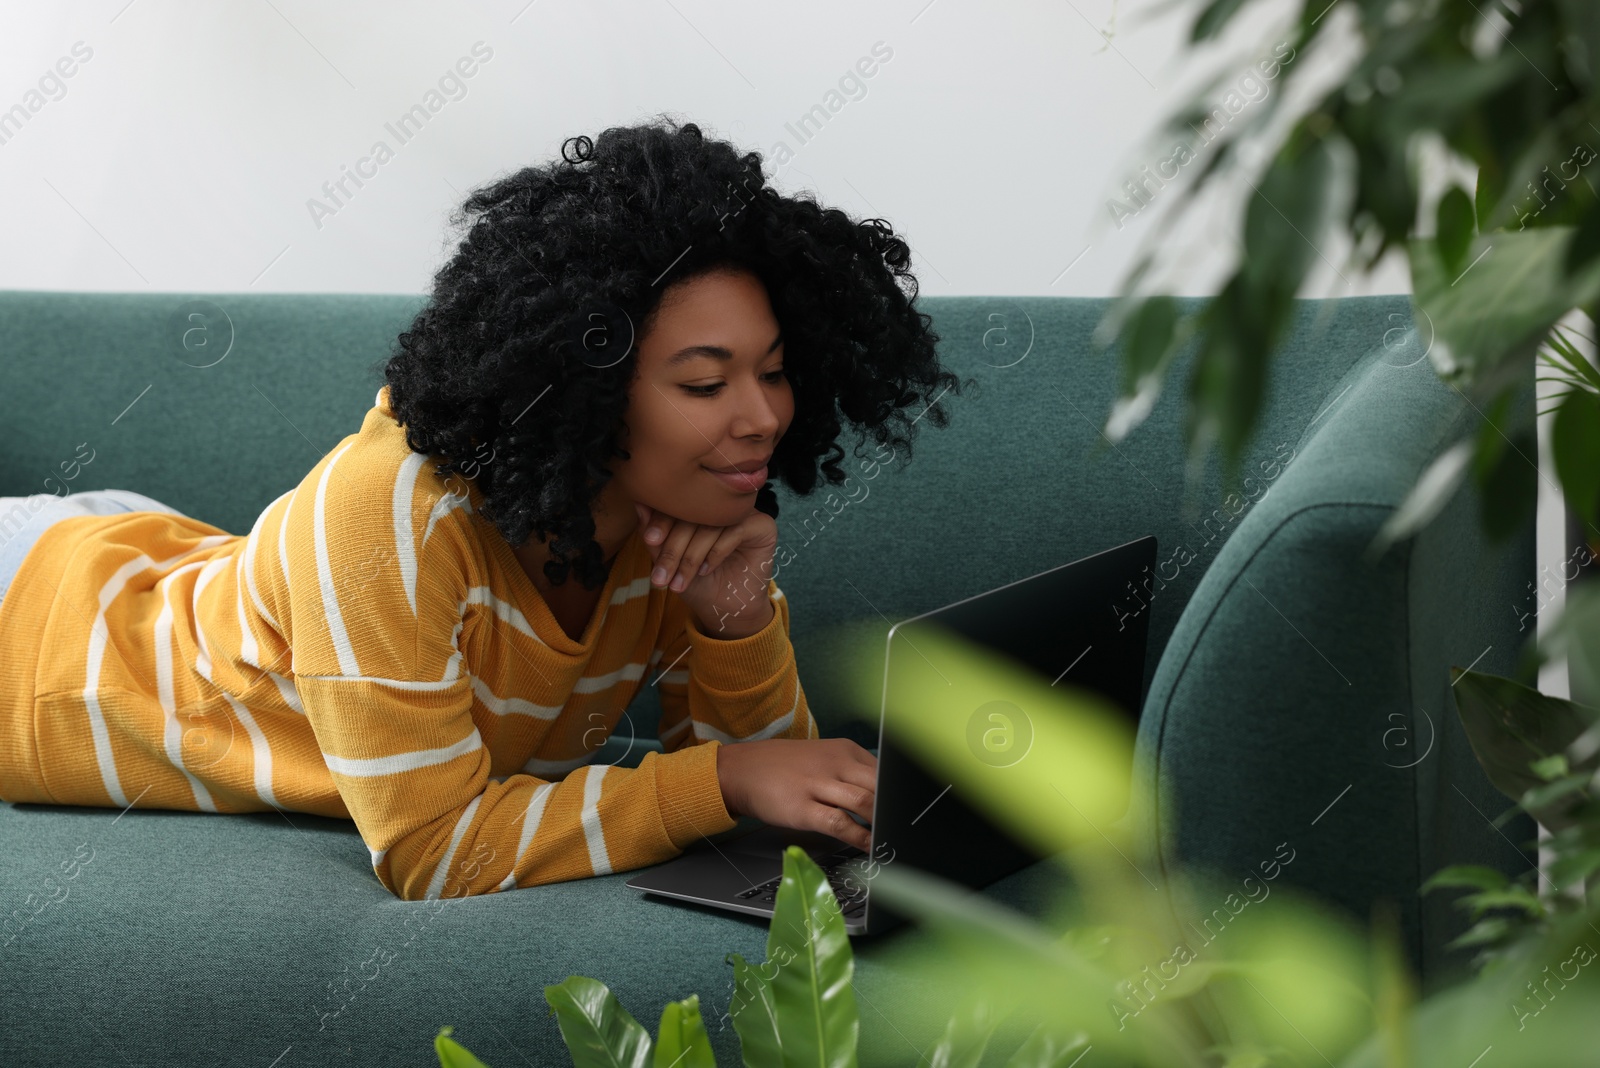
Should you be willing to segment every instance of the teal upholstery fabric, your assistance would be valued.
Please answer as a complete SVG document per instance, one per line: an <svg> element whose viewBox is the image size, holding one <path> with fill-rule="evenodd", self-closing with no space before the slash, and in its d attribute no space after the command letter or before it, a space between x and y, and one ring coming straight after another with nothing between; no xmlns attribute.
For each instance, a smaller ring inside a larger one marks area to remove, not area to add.
<svg viewBox="0 0 1600 1068"><path fill-rule="evenodd" d="M1119 381L1117 357L1089 345L1106 299L973 297L925 298L947 367L976 384L948 400L949 428L920 419L915 449L865 476L844 440L852 482L801 499L780 487L780 539L795 555L781 570L803 687L825 733L877 745L876 712L845 687L848 657L878 657L890 623L1147 534L1157 535L1161 583L1146 607L1150 630L1138 789L1158 816L1140 827L1163 872L1182 859L1231 875L1288 841L1298 852L1283 874L1364 920L1374 899L1398 900L1412 962L1428 975L1452 964L1437 948L1458 923L1444 900L1418 902L1415 886L1442 863L1476 860L1516 873L1527 860L1473 812L1504 809L1471 759L1448 700L1447 664L1505 671L1521 637L1509 606L1535 572L1531 528L1507 546L1484 546L1468 490L1427 531L1369 566L1356 558L1415 475L1471 414L1416 356L1406 295L1301 301L1264 396L1261 423L1245 455L1258 492L1245 507L1226 501L1214 455L1186 498L1181 423L1193 352L1183 353L1145 423L1113 446L1100 432ZM652 1034L664 1003L699 993L719 1060L737 1064L735 1031L719 1021L733 988L727 952L762 961L767 928L760 921L635 895L625 873L448 903L399 902L377 883L354 825L289 812L242 816L0 805L0 916L20 908L64 862L89 855L67 898L43 908L0 953L0 1061L127 1062L434 1063L430 1040L443 1023L491 1065L569 1062L541 988L576 973L605 981ZM64 489L131 488L236 534L358 424L382 381L376 366L423 303L421 296L0 293L0 414L7 428L0 496L53 491L82 442L95 452ZM855 944L863 1063L908 1063L938 1038L938 1013L960 995L893 968L893 949L923 935L906 928ZM1038 915L1066 883L1046 861L989 888L992 898ZM598 759L634 765L653 740L659 709L647 690ZM1438 732L1427 758L1406 769L1428 734Z"/></svg>
<svg viewBox="0 0 1600 1068"><path fill-rule="evenodd" d="M1458 724L1450 695L1449 666L1511 675L1520 651L1516 612L1534 558L1530 529L1506 546L1487 545L1480 532L1477 492L1470 482L1419 536L1368 562L1365 549L1432 457L1476 427L1470 402L1433 373L1414 330L1368 351L1296 442L1296 459L1242 518L1193 593L1163 657L1140 722L1141 796L1156 801L1147 836L1158 836L1163 864L1178 860L1243 879L1282 844L1295 853L1290 878L1362 917L1379 898L1399 907L1409 955L1431 984L1460 973L1467 961L1443 947L1466 927L1447 894L1418 899L1420 882L1449 863L1481 863L1519 875L1534 862L1519 846L1535 834L1526 817L1497 834L1488 822L1510 804L1484 778Z"/></svg>

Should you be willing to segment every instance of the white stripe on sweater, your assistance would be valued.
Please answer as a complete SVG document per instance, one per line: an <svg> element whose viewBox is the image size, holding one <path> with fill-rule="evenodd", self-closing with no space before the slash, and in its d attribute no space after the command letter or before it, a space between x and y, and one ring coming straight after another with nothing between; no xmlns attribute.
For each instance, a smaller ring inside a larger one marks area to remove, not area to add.
<svg viewBox="0 0 1600 1068"><path fill-rule="evenodd" d="M473 691L488 710L497 715L506 715L511 714L526 715L543 720L554 720L562 710L565 704L543 705L515 697L502 698L494 694L483 680L475 676L470 676Z"/></svg>
<svg viewBox="0 0 1600 1068"><path fill-rule="evenodd" d="M376 758L343 758L323 753L323 759L330 771L352 777L370 778L403 773L447 762L461 755L483 748L480 733L474 728L469 735L453 745L435 749L414 751Z"/></svg>
<svg viewBox="0 0 1600 1068"><path fill-rule="evenodd" d="M425 549L427 541L438 521L451 510L458 507L469 513L473 510L470 501L470 495L465 491L460 494L448 493L442 496L431 508L429 517L419 551Z"/></svg>
<svg viewBox="0 0 1600 1068"><path fill-rule="evenodd" d="M595 876L607 874L613 870L611 865L598 810L598 804L601 798L604 778L611 769L611 764L591 765L587 771L581 818Z"/></svg>
<svg viewBox="0 0 1600 1068"><path fill-rule="evenodd" d="M83 694L97 763L104 787L113 803L127 808L130 803L121 787L111 747L109 734L98 697L98 685L109 637L105 619L109 606L120 594L132 576L148 569L163 569L193 551L233 540L234 535L214 535L202 538L192 549L157 562L144 553L124 563L100 588L96 616L91 627L86 659L85 684Z"/></svg>
<svg viewBox="0 0 1600 1068"><path fill-rule="evenodd" d="M246 707L230 694L223 692L224 696L249 735L252 743L254 782L257 793L261 800L274 807L279 807L272 786L272 756L269 744L264 733Z"/></svg>
<svg viewBox="0 0 1600 1068"><path fill-rule="evenodd" d="M466 606L474 604L484 605L492 609L496 617L509 624L519 632L541 644L546 644L535 632L522 612L508 602L495 596L488 586L476 586L468 589L466 597L458 607L464 612Z"/></svg>
<svg viewBox="0 0 1600 1068"><path fill-rule="evenodd" d="M635 681L642 678L646 667L642 662L633 662L622 666L611 672L602 675L581 677L575 684L572 693L577 694L593 693L608 689L623 681Z"/></svg>
<svg viewBox="0 0 1600 1068"><path fill-rule="evenodd" d="M399 467L392 495L392 517L395 539L397 562L407 600L414 616L416 612L415 592L417 577L415 537L412 518L413 498L417 477L427 457L420 453L410 452Z"/></svg>
<svg viewBox="0 0 1600 1068"><path fill-rule="evenodd" d="M286 592L290 591L290 572L286 547L286 533L289 523L290 514L297 498L298 486L289 492L290 501L285 507L282 519L279 526L278 545L279 564Z"/></svg>
<svg viewBox="0 0 1600 1068"><path fill-rule="evenodd" d="M330 564L325 525L325 498L328 481L338 460L355 442L349 442L331 457L319 479L314 506L314 534L315 554L325 618L342 676L360 676L360 670L344 624Z"/></svg>
<svg viewBox="0 0 1600 1068"><path fill-rule="evenodd" d="M266 607L260 595L255 576L255 565L257 549L260 539L260 530L268 512L273 505L269 505L258 517L246 542L244 567L247 585L254 605L259 613L272 629L281 633L282 629L271 612Z"/></svg>
<svg viewBox="0 0 1600 1068"><path fill-rule="evenodd" d="M523 766L523 771L545 779L559 778L582 766L588 765L599 750L598 746L595 750L581 756L564 760L549 760L530 758Z"/></svg>
<svg viewBox="0 0 1600 1068"><path fill-rule="evenodd" d="M197 579L191 598L190 617L194 624L198 647L195 668L196 672L208 681L213 681L211 659L207 642L204 635L202 623L202 614L199 606L202 594L211 581L230 561L229 556L219 556L210 561L203 569Z"/></svg>
<svg viewBox="0 0 1600 1068"><path fill-rule="evenodd" d="M795 702L789 712L749 735L741 737L729 734L698 720L692 720L696 737L703 740L716 740L728 744L744 741L760 740L773 737L786 731L794 721L800 697L800 687L796 684ZM808 738L811 731L808 725Z"/></svg>
<svg viewBox="0 0 1600 1068"><path fill-rule="evenodd" d="M293 711L303 716L306 714L293 683L287 677L268 670L267 674L277 687L286 705Z"/></svg>
<svg viewBox="0 0 1600 1068"><path fill-rule="evenodd" d="M397 689L411 691L428 691L448 689L458 684L460 679L433 681L398 680L379 677L352 675L318 675L296 674L297 679L366 683L371 683L388 686Z"/></svg>
<svg viewBox="0 0 1600 1068"><path fill-rule="evenodd" d="M162 596L162 606L153 626L154 662L159 703L163 712L163 745L168 761L183 774L189 782L198 807L201 811L218 812L217 807L207 788L185 766L182 748L186 725L179 722L175 703L174 668L172 647L173 613L170 595L172 579L188 571L205 566L205 562L198 561L180 566L158 581ZM215 741L215 731L209 731L213 736L211 740ZM204 725L197 729L206 730Z"/></svg>
<svg viewBox="0 0 1600 1068"><path fill-rule="evenodd" d="M440 897L457 849L467 829L471 823L482 798L481 794L469 802L456 822L448 848L437 864L424 897L428 900L435 900ZM465 891L460 895L451 896L467 896Z"/></svg>
<svg viewBox="0 0 1600 1068"><path fill-rule="evenodd" d="M516 852L511 871L499 885L500 890L514 889L517 885L516 866L532 841L542 820L548 798L555 788L554 783L544 783L535 787L523 817L523 821Z"/></svg>
<svg viewBox="0 0 1600 1068"><path fill-rule="evenodd" d="M259 649L244 607L243 593L245 585L243 574L244 554L240 552L235 554L236 613L241 633L240 650L240 658L242 662L258 669L262 668L259 659Z"/></svg>

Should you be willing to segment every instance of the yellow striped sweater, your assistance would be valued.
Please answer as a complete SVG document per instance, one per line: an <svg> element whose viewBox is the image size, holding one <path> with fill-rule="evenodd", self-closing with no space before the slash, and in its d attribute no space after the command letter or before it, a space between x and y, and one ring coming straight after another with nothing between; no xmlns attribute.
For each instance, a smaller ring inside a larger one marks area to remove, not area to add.
<svg viewBox="0 0 1600 1068"><path fill-rule="evenodd" d="M705 635L675 592L650 586L651 557L637 529L619 551L582 640L573 641L557 622L502 534L483 516L477 483L435 475L433 459L409 450L384 388L362 422L289 491L264 508L248 536L232 535L197 519L155 512L71 517L51 524L27 556L0 608L0 801L233 812L280 809L354 820L382 885L406 900L487 893L632 869L672 858L698 838L732 828L715 769L719 744L766 737L819 737L799 683L785 597L769 579L774 618L761 632L731 640ZM631 731L624 710L643 685L660 689L662 746L633 768L588 763L612 730Z"/></svg>

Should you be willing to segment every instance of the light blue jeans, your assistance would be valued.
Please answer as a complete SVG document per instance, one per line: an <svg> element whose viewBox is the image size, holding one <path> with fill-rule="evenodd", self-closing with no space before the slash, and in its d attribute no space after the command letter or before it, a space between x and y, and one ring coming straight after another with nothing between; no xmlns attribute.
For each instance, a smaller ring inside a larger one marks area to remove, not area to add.
<svg viewBox="0 0 1600 1068"><path fill-rule="evenodd" d="M47 527L57 520L79 515L109 515L140 511L155 511L181 515L176 509L136 492L117 489L81 491L65 495L42 493L24 497L0 497L0 602L4 601L5 594L28 553Z"/></svg>

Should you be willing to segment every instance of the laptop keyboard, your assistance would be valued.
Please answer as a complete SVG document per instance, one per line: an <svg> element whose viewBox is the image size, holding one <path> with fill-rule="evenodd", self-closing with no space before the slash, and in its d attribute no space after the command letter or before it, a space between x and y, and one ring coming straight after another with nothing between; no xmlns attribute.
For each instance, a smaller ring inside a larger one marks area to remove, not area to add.
<svg viewBox="0 0 1600 1068"><path fill-rule="evenodd" d="M857 857L867 855L860 850L852 849L818 858L817 864L826 875L840 905L842 914L848 917L858 916L866 909L866 889L858 875L853 878L854 870L848 863ZM761 903L773 904L782 875L738 893L739 898ZM854 890L845 882L850 878L855 886Z"/></svg>

